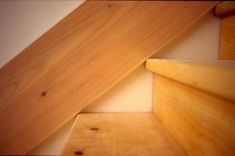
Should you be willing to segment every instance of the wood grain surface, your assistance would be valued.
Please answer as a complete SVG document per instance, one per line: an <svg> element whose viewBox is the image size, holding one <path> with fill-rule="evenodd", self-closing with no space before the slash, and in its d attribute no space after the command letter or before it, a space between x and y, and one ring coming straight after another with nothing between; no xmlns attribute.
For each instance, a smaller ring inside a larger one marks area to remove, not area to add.
<svg viewBox="0 0 235 156"><path fill-rule="evenodd" d="M235 61L215 60L179 60L159 59L148 59L146 64L146 68L151 71L169 78L191 86L214 94L230 100L235 101Z"/></svg>
<svg viewBox="0 0 235 156"><path fill-rule="evenodd" d="M87 114L79 114L74 125L63 152L62 155L83 155L92 156L96 155L109 156L155 156L186 156L184 152L180 146L176 143L166 130L156 118L152 113L89 113Z"/></svg>
<svg viewBox="0 0 235 156"><path fill-rule="evenodd" d="M167 129L173 137L177 143L183 147L184 151L190 156L234 156L235 154L235 103L222 98L220 98L189 86L171 79L158 75L156 75L154 79L154 86L153 109L154 113L161 122Z"/></svg>
<svg viewBox="0 0 235 156"><path fill-rule="evenodd" d="M90 1L84 3L23 51L0 70L0 154L24 154L41 142L75 115L85 106L93 102L153 54L157 52L175 39L205 14L217 3L215 2L172 2L110 1Z"/></svg>

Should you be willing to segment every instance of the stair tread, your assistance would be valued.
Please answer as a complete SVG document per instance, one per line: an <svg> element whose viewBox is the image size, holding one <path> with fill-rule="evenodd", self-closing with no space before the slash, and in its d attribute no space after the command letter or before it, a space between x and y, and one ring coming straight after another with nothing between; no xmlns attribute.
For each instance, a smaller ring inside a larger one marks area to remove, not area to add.
<svg viewBox="0 0 235 156"><path fill-rule="evenodd" d="M88 113L78 115L67 141L62 155L106 155L110 156L115 155L133 155L138 156L147 155L176 156L184 156L185 154L181 147L177 144L164 128L156 117L151 113Z"/></svg>
<svg viewBox="0 0 235 156"><path fill-rule="evenodd" d="M235 100L235 61L215 60L178 60L158 59L148 59L146 65L147 69L153 72L175 80L191 86L217 95L230 100Z"/></svg>

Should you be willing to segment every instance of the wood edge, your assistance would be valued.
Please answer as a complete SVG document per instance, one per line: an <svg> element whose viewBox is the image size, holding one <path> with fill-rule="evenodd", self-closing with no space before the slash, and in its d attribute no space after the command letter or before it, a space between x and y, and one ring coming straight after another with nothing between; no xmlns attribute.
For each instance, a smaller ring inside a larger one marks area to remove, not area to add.
<svg viewBox="0 0 235 156"><path fill-rule="evenodd" d="M220 80L227 80L231 85L231 82L235 82L235 61L227 60L212 60L208 61L202 60L198 61L192 60L178 60L150 59L146 61L146 69L154 73L173 80L184 84L189 86L203 91L225 99L231 101L235 101L235 89L231 88L233 87L227 84L225 85L227 89L222 91L218 90L219 85L217 85L217 80L213 81L214 79L213 77L217 75L218 77L218 73L224 74L223 79L219 78L219 82L223 82ZM183 70L189 71L190 67L197 70L197 71L196 75L200 69L203 69L201 73L199 72L206 80L208 78L209 72L213 73L213 76L211 76L212 83L210 84L213 84L217 87L208 87L200 84L201 80L202 79L196 77L195 79L191 77L189 80L183 80L185 76L188 73L184 74ZM174 76L178 75L176 74L172 74L172 70L173 68L170 70L164 70L160 68L174 67L177 64L179 64L178 71L182 71L179 74L182 76L178 78ZM184 65L189 65L184 70ZM214 73L218 68L218 70L215 75ZM196 84L198 85L193 85Z"/></svg>
<svg viewBox="0 0 235 156"><path fill-rule="evenodd" d="M147 59L146 62L146 66L145 64L146 69L157 74L159 74L156 66L161 66L163 64L168 63L170 66L174 64L186 64L193 65L204 66L209 68L213 68L224 69L228 70L232 72L235 72L235 61L233 60L198 60L182 59Z"/></svg>

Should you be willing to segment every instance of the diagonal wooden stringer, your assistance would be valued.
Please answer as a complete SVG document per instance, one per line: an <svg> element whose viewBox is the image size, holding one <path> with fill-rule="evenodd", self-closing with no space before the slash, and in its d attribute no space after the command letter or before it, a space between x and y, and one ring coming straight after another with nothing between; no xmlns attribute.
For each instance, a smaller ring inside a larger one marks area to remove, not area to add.
<svg viewBox="0 0 235 156"><path fill-rule="evenodd" d="M93 1L85 3L70 14L33 43L0 70L0 154L24 154L41 142L83 108L93 102L134 69L152 55L167 45L191 26L214 6L217 2L134 2L116 1L112 2L102 1L100 2Z"/></svg>

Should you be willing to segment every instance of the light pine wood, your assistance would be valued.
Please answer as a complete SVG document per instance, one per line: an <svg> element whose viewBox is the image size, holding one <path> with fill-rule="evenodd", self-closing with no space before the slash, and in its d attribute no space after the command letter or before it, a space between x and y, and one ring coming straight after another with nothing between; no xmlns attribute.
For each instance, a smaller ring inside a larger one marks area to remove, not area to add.
<svg viewBox="0 0 235 156"><path fill-rule="evenodd" d="M184 151L190 156L235 156L235 104L230 101L226 101L226 100L188 86L181 83L165 77L158 75L154 79L154 86L153 109L154 113L161 122L167 129L174 138L179 145L184 148Z"/></svg>
<svg viewBox="0 0 235 156"><path fill-rule="evenodd" d="M80 114L77 118L73 128L69 137L66 144L64 151L61 155L83 155L92 156L96 155L109 156L154 156L158 155L163 156L186 156L184 152L180 146L175 143L175 142L165 129L152 113L93 113L89 114Z"/></svg>
<svg viewBox="0 0 235 156"><path fill-rule="evenodd" d="M235 61L210 61L206 60L202 61L188 60L172 60L148 59L146 65L147 69L153 72L175 80L191 86L220 96L231 100L235 101Z"/></svg>
<svg viewBox="0 0 235 156"><path fill-rule="evenodd" d="M167 45L182 33L211 9L217 2L147 2L133 1L129 2L123 1L90 1L83 4L32 44L0 70L0 154L24 154L41 142L83 108L94 101L153 54Z"/></svg>
<svg viewBox="0 0 235 156"><path fill-rule="evenodd" d="M224 1L226 2L222 2L218 4L215 8L215 15L221 18L224 18L230 16L235 15L235 2L233 1Z"/></svg>
<svg viewBox="0 0 235 156"><path fill-rule="evenodd" d="M235 14L234 16L226 17L228 18L223 18L221 23L220 40L219 55L219 59L230 60L235 60Z"/></svg>

